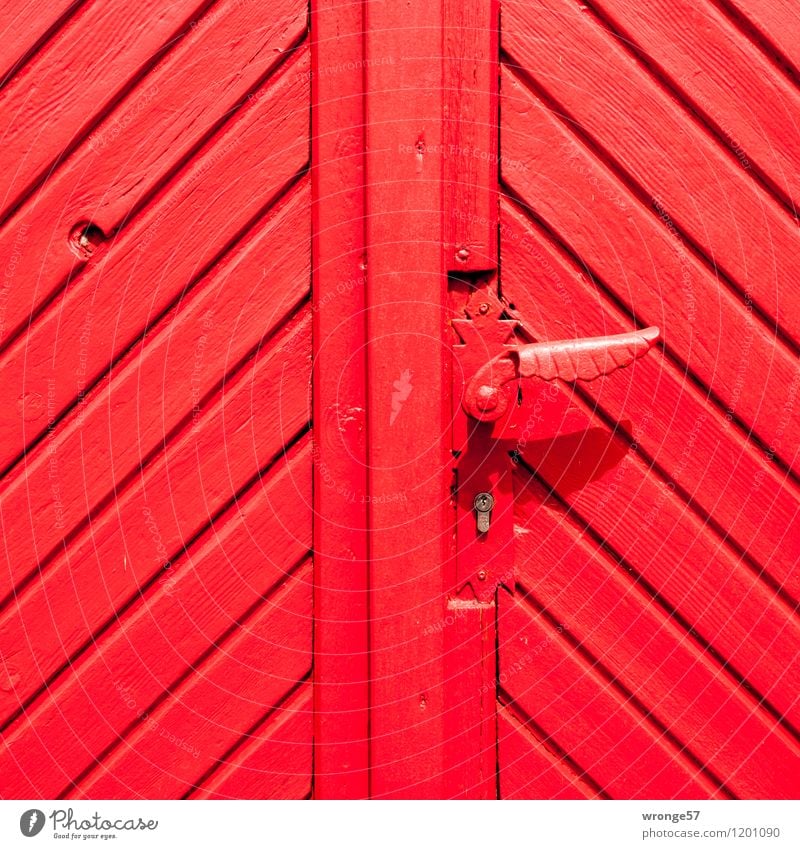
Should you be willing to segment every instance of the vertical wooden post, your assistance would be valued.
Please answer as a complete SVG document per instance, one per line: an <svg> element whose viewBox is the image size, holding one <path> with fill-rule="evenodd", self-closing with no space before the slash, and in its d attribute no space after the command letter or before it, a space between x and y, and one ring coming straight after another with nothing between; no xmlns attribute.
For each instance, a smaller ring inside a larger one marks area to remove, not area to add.
<svg viewBox="0 0 800 849"><path fill-rule="evenodd" d="M447 796L486 799L496 797L496 586L504 580L502 562L511 563L513 534L510 463L505 445L490 436L489 429L468 419L461 408L461 369L457 372L452 393L453 447L456 451L455 496L456 553L445 569L445 698L447 706L444 729ZM489 359L487 344L505 341L499 322L498 298L498 68L499 12L497 0L443 0L444 66L444 245L446 268L454 277L449 302L462 327L465 313L470 313L472 329L480 326L480 333L465 334L470 356L468 360L474 365ZM473 498L481 491L490 492L495 502L489 534L477 534Z"/></svg>
<svg viewBox="0 0 800 849"><path fill-rule="evenodd" d="M314 569L315 581L314 596L314 794L316 798L367 798L368 792L369 713L367 519L365 310L363 51L363 5L361 0L313 0L311 18L312 56L312 134L313 240L312 247L314 335Z"/></svg>
<svg viewBox="0 0 800 849"><path fill-rule="evenodd" d="M367 238L368 250L368 446L370 489L371 636L371 790L373 797L440 798L447 796L443 776L444 661L441 622L444 615L442 567L449 555L453 524L449 490L450 351L444 336L446 281L442 247L442 0L413 0L403 3L368 0L366 23Z"/></svg>
<svg viewBox="0 0 800 849"><path fill-rule="evenodd" d="M498 133L499 17L499 0L443 0L444 112L444 215L445 259L448 270L458 272L496 271L498 262L498 189L499 167Z"/></svg>
<svg viewBox="0 0 800 849"><path fill-rule="evenodd" d="M342 7L326 1L312 5L315 366L315 577L315 794L318 798L371 796L424 798L489 797L494 793L494 607L483 602L472 606L456 593L456 525L464 522L463 510L452 497L453 457L452 343L456 340L448 325L448 272L489 273L496 286L497 256L497 0L475 0L467 10L453 0L396 4L375 0ZM458 422L459 440L466 423Z"/></svg>

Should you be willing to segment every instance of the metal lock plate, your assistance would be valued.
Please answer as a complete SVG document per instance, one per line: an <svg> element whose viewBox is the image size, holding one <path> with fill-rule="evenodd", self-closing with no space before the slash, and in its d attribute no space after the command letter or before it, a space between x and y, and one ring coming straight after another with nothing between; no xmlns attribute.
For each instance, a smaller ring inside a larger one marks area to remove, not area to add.
<svg viewBox="0 0 800 849"><path fill-rule="evenodd" d="M491 512L494 506L494 498L489 492L482 492L475 496L473 504L477 518L477 531L480 533L487 533L490 526L491 516Z"/></svg>

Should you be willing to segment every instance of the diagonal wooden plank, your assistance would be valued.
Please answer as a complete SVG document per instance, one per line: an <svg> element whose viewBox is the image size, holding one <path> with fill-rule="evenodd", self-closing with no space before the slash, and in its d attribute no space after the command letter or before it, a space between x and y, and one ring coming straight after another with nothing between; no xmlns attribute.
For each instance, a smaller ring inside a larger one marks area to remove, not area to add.
<svg viewBox="0 0 800 849"><path fill-rule="evenodd" d="M201 537L184 556L175 560L165 581L152 584L139 603L119 617L115 623L28 712L6 731L0 757L3 795L56 797L67 785L93 766L104 751L119 744L124 752L132 741L122 739L132 727L137 740L152 734L156 741L166 727L192 746L169 748L169 758L152 758L164 767L187 754L195 778L201 777L236 738L220 750L216 741L203 743L190 732L191 716L173 723L158 719L161 712L187 708L181 693L208 680L208 668L228 664L231 673L248 665L248 653L240 653L242 640L256 640L262 690L266 703L256 699L227 715L242 734L308 670L310 659L310 598L307 567L287 581L286 575L310 548L310 453L307 441L270 476L255 485ZM254 621L239 623L252 606L258 606ZM163 699L163 707L153 712L152 704ZM219 741L226 736L221 725L216 730ZM261 711L248 722L247 711ZM178 786L169 795L182 795Z"/></svg>
<svg viewBox="0 0 800 849"><path fill-rule="evenodd" d="M3 356L0 387L12 397L22 399L19 405L6 405L0 412L0 467L9 463L32 440L40 437L77 397L98 378L106 367L133 342L223 253L282 192L308 160L308 80L300 71L308 64L306 51L287 67L261 99L250 101L221 135L184 169L179 179L164 190L137 223L124 231L100 264L88 269L26 334ZM33 413L26 409L34 398Z"/></svg>
<svg viewBox="0 0 800 849"><path fill-rule="evenodd" d="M9 568L0 580L4 597L11 581L17 584L72 529L121 486L128 476L171 436L172 431L190 415L195 422L209 392L264 338L274 334L307 293L310 280L308 186L302 184L276 209L252 228L246 240L219 265L137 346L118 364L112 375L86 396L46 442L41 443L8 475L0 497L0 509L8 521L14 515L15 534L6 541L5 552ZM53 483L57 474L61 522L53 513Z"/></svg>
<svg viewBox="0 0 800 849"><path fill-rule="evenodd" d="M6 85L12 75L19 67L22 61L29 57L51 36L56 32L65 21L85 0L25 0L25 2L3 4L0 8L0 38L3 42L3 56L0 62L0 86Z"/></svg>
<svg viewBox="0 0 800 849"><path fill-rule="evenodd" d="M800 344L800 300L794 280L800 256L796 221L702 130L687 119L671 97L609 34L570 0L550 0L546 3L510 0L504 7L503 46L569 115L567 120L589 138L600 154L635 185L643 201L651 205L654 198L660 199L678 229L707 255L708 261L763 313L766 329L780 328L796 345ZM716 298L705 306L710 313L716 304Z"/></svg>
<svg viewBox="0 0 800 849"><path fill-rule="evenodd" d="M0 256L20 255L12 276L5 279L0 293L0 340L6 342L63 287L69 276L102 263L109 241L176 168L189 157L198 155L197 147L225 121L237 118L239 105L249 97L259 100L272 98L269 80L276 68L284 64L306 29L306 5L294 0L285 15L265 16L265 4L224 0L209 11L107 116L95 127L92 134L0 230ZM76 243L85 224L96 226L85 249ZM294 67L300 83L308 69Z"/></svg>
<svg viewBox="0 0 800 849"><path fill-rule="evenodd" d="M14 165L0 170L0 215L14 206L40 175L50 169L59 156L87 131L97 116L107 109L146 63L164 46L188 31L190 19L202 0L183 0L166 4L153 0L146 0L132 4L122 0L88 0L36 54L32 59L0 92L0 125L4 126L3 141L4 153Z"/></svg>
<svg viewBox="0 0 800 849"><path fill-rule="evenodd" d="M263 468L309 422L308 383L310 376L310 317L307 309L224 387L221 394L126 489L117 493L114 502L93 521L25 591L6 608L0 621L0 654L3 658L3 685L0 689L3 722L38 691L44 681L67 664L98 628L112 620L115 610L135 598L139 590L161 574L162 584L170 579L167 563ZM286 355L292 354L293 370L286 371Z"/></svg>
<svg viewBox="0 0 800 849"><path fill-rule="evenodd" d="M686 491L697 508L754 560L763 573L796 599L800 597L800 499L795 483L735 431L702 391L670 360L654 352L637 363L635 371L620 372L611 379L582 385L584 391L631 440L669 476L672 484ZM546 233L511 203L501 204L504 297L514 304L526 328L538 339L599 336L632 330L629 319L584 276L580 264L557 247Z"/></svg>
<svg viewBox="0 0 800 849"><path fill-rule="evenodd" d="M732 19L740 25L746 34L757 36L766 54L772 58L778 67L785 68L796 82L800 79L800 17L797 13L797 8L793 0L717 0L718 4L731 15Z"/></svg>
<svg viewBox="0 0 800 849"><path fill-rule="evenodd" d="M507 72L503 76L502 130L506 180L574 255L583 258L590 275L595 273L638 322L660 326L667 350L708 390L730 423L741 421L746 434L759 438L773 456L800 471L800 456L794 448L800 439L800 422L796 401L800 388L800 365L796 357L763 328L753 313L752 301L738 299L709 272L680 237L665 206L658 206L658 217L643 208L616 176L573 138L562 122L553 117L548 108Z"/></svg>
<svg viewBox="0 0 800 849"><path fill-rule="evenodd" d="M564 765L563 761L545 748L540 741L527 732L526 727L504 707L498 706L498 737L500 772L500 799L572 799L599 798L598 792L584 780Z"/></svg>
<svg viewBox="0 0 800 849"><path fill-rule="evenodd" d="M575 525L545 489L520 468L516 477L516 558L519 580L557 620L565 622L572 638L587 649L666 728L739 798L784 798L798 790L797 778L787 774L782 765L799 757L800 745L738 680L662 609L634 576Z"/></svg>
<svg viewBox="0 0 800 849"><path fill-rule="evenodd" d="M797 116L800 112L800 94L763 54L711 3L694 4L686 0L673 0L668 4L645 10L641 5L624 0L593 0L592 8L602 14L601 23L612 27L623 45L630 44L650 68L655 68L660 78L681 93L687 106L696 112L718 135L721 146L747 170L755 167L768 184L791 209L800 202L800 147Z"/></svg>
<svg viewBox="0 0 800 849"><path fill-rule="evenodd" d="M311 586L310 563L307 567L288 580L287 591L265 601L261 609L239 627L234 635L217 649L208 662L194 667L193 674L139 725L111 754L104 757L90 775L68 794L70 798L177 798L184 794L208 769L268 708L283 701L288 690L311 670ZM174 729L195 751L180 745L165 759L162 729Z"/></svg>
<svg viewBox="0 0 800 849"><path fill-rule="evenodd" d="M516 600L509 599L501 593L501 605L498 611L500 672L501 687L519 708L540 727L559 749L575 759L611 798L706 798L717 794L717 788L660 733L635 706L619 699L598 671L584 666L551 623Z"/></svg>
<svg viewBox="0 0 800 849"><path fill-rule="evenodd" d="M547 486L557 492L578 521L592 528L623 560L634 565L638 573L671 610L679 610L685 622L740 678L745 680L796 728L800 725L800 708L795 695L800 685L800 666L794 647L800 639L800 623L794 611L723 545L723 541L688 510L685 504L618 435L598 420L589 408L579 404L589 419L587 430L553 441L529 442L522 452L527 465L534 469Z"/></svg>
<svg viewBox="0 0 800 849"><path fill-rule="evenodd" d="M189 798L214 799L302 799L311 791L313 714L311 684L303 684L298 696L271 713L252 735L248 735L236 752L224 758L219 767L210 777L201 781Z"/></svg>

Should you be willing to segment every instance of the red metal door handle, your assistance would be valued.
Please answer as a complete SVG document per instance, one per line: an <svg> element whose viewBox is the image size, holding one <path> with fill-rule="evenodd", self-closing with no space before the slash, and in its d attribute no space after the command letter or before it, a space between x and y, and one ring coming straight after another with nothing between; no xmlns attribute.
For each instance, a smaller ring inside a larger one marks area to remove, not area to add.
<svg viewBox="0 0 800 849"><path fill-rule="evenodd" d="M548 381L559 379L569 382L579 380L590 381L624 367L645 354L656 344L660 335L659 327L649 327L645 329L617 335L551 342L542 342L508 348L483 365L466 384L462 405L467 414L478 421L487 422L498 420L508 408L508 394L501 391L506 383L523 378L538 378Z"/></svg>

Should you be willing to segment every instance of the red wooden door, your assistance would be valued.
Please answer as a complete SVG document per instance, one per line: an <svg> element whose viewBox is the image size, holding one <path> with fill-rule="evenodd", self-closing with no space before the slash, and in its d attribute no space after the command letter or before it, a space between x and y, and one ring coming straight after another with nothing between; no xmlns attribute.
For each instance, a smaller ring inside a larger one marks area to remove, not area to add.
<svg viewBox="0 0 800 849"><path fill-rule="evenodd" d="M298 3L128 3L35 3L30 16L7 18L0 107L6 132L0 235L5 268L0 289L0 460L4 561L0 616L0 795L7 797L797 798L798 790L798 556L796 219L798 68L794 20L777 0L730 0L701 7L679 0L646 12L621 0L386 3ZM520 376L542 372L544 354L506 353L532 343L614 336L652 325L661 328L661 343L619 371L589 382ZM470 407L475 375L491 361L489 389Z"/></svg>
<svg viewBox="0 0 800 849"><path fill-rule="evenodd" d="M797 293L792 271L797 253L794 180L800 155L796 134L785 120L799 105L791 59L778 64L780 31L764 17L775 4L748 2L725 8L675 2L652 14L628 3L602 0L588 8L560 2L508 3L503 6L501 221L502 293L530 339L601 335L656 323L662 328L663 348L613 377L545 398L548 416L577 418L553 440L525 436L514 478L516 593L499 595L500 793L504 796L557 796L797 798L798 790L797 719L798 657L798 535L796 475Z"/></svg>
<svg viewBox="0 0 800 849"><path fill-rule="evenodd" d="M317 590L335 618L316 622L325 644L352 648L346 672L338 655L317 655L318 671L316 792L320 796L717 798L795 798L800 790L796 706L798 687L796 413L798 371L792 270L796 253L793 176L800 154L789 116L797 104L796 71L764 2L701 9L677 1L655 15L609 0L590 5L503 1L500 10L488 2L396 10L366 4L363 79L351 83L363 99L351 120L363 131L365 191L337 208L321 189L316 201L349 222L350 271L365 287L332 321L364 319L349 341L355 358L329 366L335 387L316 409L351 434L324 447L324 462L344 458L341 503L321 504L321 523L344 521ZM509 345L612 336L650 325L661 328L660 345L627 369L591 382L518 380L503 390L511 412L491 425L465 414L461 400L477 370ZM487 533L476 530L475 498L484 493L494 502ZM346 99L345 87L321 82L320 133L325 136L324 102ZM366 601L362 616L348 618L343 588ZM348 545L366 527L363 552ZM364 508L342 503L355 490ZM368 569L352 568L362 554Z"/></svg>
<svg viewBox="0 0 800 849"><path fill-rule="evenodd" d="M22 14L9 6L0 108L5 134L0 240L3 256L0 446L3 558L0 623L0 793L5 797L303 797L311 789L311 450L309 430L310 330L309 42L306 5L296 2L130 3L107 0L95 3L33 3Z"/></svg>

